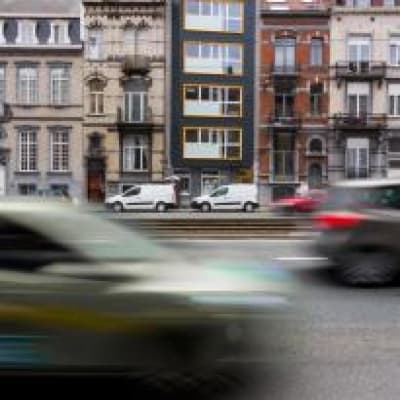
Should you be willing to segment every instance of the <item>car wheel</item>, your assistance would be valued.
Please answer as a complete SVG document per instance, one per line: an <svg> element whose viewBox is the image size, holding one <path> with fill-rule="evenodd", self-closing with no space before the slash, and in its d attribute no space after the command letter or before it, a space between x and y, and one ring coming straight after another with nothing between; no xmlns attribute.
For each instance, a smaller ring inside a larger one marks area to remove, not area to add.
<svg viewBox="0 0 400 400"><path fill-rule="evenodd" d="M156 207L156 211L159 212L166 212L167 210L167 205L165 203L161 202L157 203Z"/></svg>
<svg viewBox="0 0 400 400"><path fill-rule="evenodd" d="M211 205L208 203L202 203L201 206L201 211L204 212L210 212L211 210Z"/></svg>
<svg viewBox="0 0 400 400"><path fill-rule="evenodd" d="M124 208L123 209L123 204L120 202L115 202L112 207L114 212L118 213L123 212Z"/></svg>
<svg viewBox="0 0 400 400"><path fill-rule="evenodd" d="M339 277L342 282L348 285L357 286L380 285L385 285L391 283L394 279L397 272L397 262L394 256L390 254L381 252L374 253L362 252L356 252L350 254L346 259L342 266L338 270Z"/></svg>
<svg viewBox="0 0 400 400"><path fill-rule="evenodd" d="M254 204L249 202L245 204L243 209L245 213L246 212L253 212L255 208L254 209Z"/></svg>

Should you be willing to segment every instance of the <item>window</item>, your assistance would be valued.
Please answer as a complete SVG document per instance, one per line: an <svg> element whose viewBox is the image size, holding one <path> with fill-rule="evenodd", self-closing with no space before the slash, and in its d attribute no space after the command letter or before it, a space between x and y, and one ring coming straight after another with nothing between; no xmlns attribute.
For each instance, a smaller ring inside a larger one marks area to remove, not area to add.
<svg viewBox="0 0 400 400"><path fill-rule="evenodd" d="M6 100L5 89L5 67L4 65L0 65L0 116L3 115L4 115L4 104Z"/></svg>
<svg viewBox="0 0 400 400"><path fill-rule="evenodd" d="M58 172L65 171L69 171L69 132L64 130L57 131L51 132L51 170Z"/></svg>
<svg viewBox="0 0 400 400"><path fill-rule="evenodd" d="M29 196L32 195L36 194L37 190L37 188L36 184L19 184L18 187L18 191L19 195Z"/></svg>
<svg viewBox="0 0 400 400"><path fill-rule="evenodd" d="M19 131L19 170L24 172L35 171L37 170L37 135L36 131L28 130L24 131Z"/></svg>
<svg viewBox="0 0 400 400"><path fill-rule="evenodd" d="M322 187L322 169L320 164L313 163L309 168L308 175L308 183L309 189L317 189Z"/></svg>
<svg viewBox="0 0 400 400"><path fill-rule="evenodd" d="M275 42L275 72L295 72L295 62L296 40L293 38L277 38Z"/></svg>
<svg viewBox="0 0 400 400"><path fill-rule="evenodd" d="M311 59L310 61L311 65L316 66L321 66L323 63L323 40L319 38L312 38L311 43Z"/></svg>
<svg viewBox="0 0 400 400"><path fill-rule="evenodd" d="M214 190L220 185L221 179L220 173L217 171L213 172L209 171L211 172L202 172L201 177L201 189L202 195L208 194L212 192Z"/></svg>
<svg viewBox="0 0 400 400"><path fill-rule="evenodd" d="M400 116L400 84L389 84L388 88L389 100L389 115L394 116Z"/></svg>
<svg viewBox="0 0 400 400"><path fill-rule="evenodd" d="M294 95L293 91L289 90L286 92L276 93L275 98L275 116L277 119L288 118L294 118Z"/></svg>
<svg viewBox="0 0 400 400"><path fill-rule="evenodd" d="M123 38L124 50L129 54L136 54L137 46L137 33L136 35L137 30L134 28L129 27L124 30L123 34Z"/></svg>
<svg viewBox="0 0 400 400"><path fill-rule="evenodd" d="M347 5L351 7L358 8L366 8L370 7L371 3L371 0L347 0Z"/></svg>
<svg viewBox="0 0 400 400"><path fill-rule="evenodd" d="M70 67L66 66L60 66L51 68L50 73L50 87L51 93L50 100L51 104L56 105L67 105L70 101Z"/></svg>
<svg viewBox="0 0 400 400"><path fill-rule="evenodd" d="M196 42L186 42L184 48L185 48L184 71L187 73L222 74L233 75L241 75L243 71L242 48L242 44L226 43Z"/></svg>
<svg viewBox="0 0 400 400"><path fill-rule="evenodd" d="M100 29L90 29L88 34L87 43L87 58L90 60L99 60L103 59L104 55L103 42L103 31Z"/></svg>
<svg viewBox="0 0 400 400"><path fill-rule="evenodd" d="M347 178L367 178L369 175L369 140L362 138L347 138L346 157L346 174Z"/></svg>
<svg viewBox="0 0 400 400"><path fill-rule="evenodd" d="M180 179L179 184L181 194L185 195L189 195L191 192L191 178L190 174L182 174L178 175Z"/></svg>
<svg viewBox="0 0 400 400"><path fill-rule="evenodd" d="M68 24L64 22L55 22L51 24L51 30L49 43L52 44L67 44L70 42L69 37L68 28Z"/></svg>
<svg viewBox="0 0 400 400"><path fill-rule="evenodd" d="M370 97L369 95L370 91L368 83L350 83L347 90L348 92L347 98L348 104L348 110L349 114L360 117L368 114L370 107Z"/></svg>
<svg viewBox="0 0 400 400"><path fill-rule="evenodd" d="M228 187L223 187L216 190L210 194L210 197L218 197L225 196L228 192Z"/></svg>
<svg viewBox="0 0 400 400"><path fill-rule="evenodd" d="M392 36L390 40L389 48L389 52L390 64L394 66L400 66L400 37Z"/></svg>
<svg viewBox="0 0 400 400"><path fill-rule="evenodd" d="M195 116L199 115L212 116L225 116L240 117L242 113L242 87L236 87L211 86L205 85L187 85L184 89L184 114L188 116Z"/></svg>
<svg viewBox="0 0 400 400"><path fill-rule="evenodd" d="M123 139L123 168L124 172L148 171L149 151L149 146L148 137L143 135L126 135Z"/></svg>
<svg viewBox="0 0 400 400"><path fill-rule="evenodd" d="M390 138L388 142L389 148L388 150L389 152L400 153L400 138Z"/></svg>
<svg viewBox="0 0 400 400"><path fill-rule="evenodd" d="M94 80L89 83L90 91L90 95L89 93L90 100L89 113L95 115L100 115L104 114L104 83L99 80Z"/></svg>
<svg viewBox="0 0 400 400"><path fill-rule="evenodd" d="M284 132L280 133L273 134L273 182L294 182L297 178L298 160L297 153L295 149L295 139L293 135Z"/></svg>
<svg viewBox="0 0 400 400"><path fill-rule="evenodd" d="M348 49L349 69L353 72L364 72L369 70L369 65L371 57L371 42L370 38L366 37L351 37L348 44Z"/></svg>
<svg viewBox="0 0 400 400"><path fill-rule="evenodd" d="M321 139L319 138L312 138L309 144L309 152L312 153L322 153L323 151L323 144Z"/></svg>
<svg viewBox="0 0 400 400"><path fill-rule="evenodd" d="M226 159L239 160L242 156L242 133L241 129L231 128L184 128L184 158L191 159Z"/></svg>
<svg viewBox="0 0 400 400"><path fill-rule="evenodd" d="M400 0L385 0L384 3L385 6L391 6L391 7L395 6L397 6L395 7L400 6Z"/></svg>
<svg viewBox="0 0 400 400"><path fill-rule="evenodd" d="M69 186L66 184L51 184L50 187L50 195L57 197L69 197Z"/></svg>
<svg viewBox="0 0 400 400"><path fill-rule="evenodd" d="M18 35L16 41L17 44L32 45L37 44L38 42L36 34L36 22L27 20L25 21L19 21L18 26Z"/></svg>
<svg viewBox="0 0 400 400"><path fill-rule="evenodd" d="M148 96L147 92L125 92L124 97L124 122L144 122L148 120Z"/></svg>
<svg viewBox="0 0 400 400"><path fill-rule="evenodd" d="M134 187L130 189L123 193L123 197L127 197L139 195L141 191L141 188L139 187Z"/></svg>
<svg viewBox="0 0 400 400"><path fill-rule="evenodd" d="M18 102L21 104L38 104L38 71L36 67L22 67L18 69L17 85L18 87L17 94Z"/></svg>
<svg viewBox="0 0 400 400"><path fill-rule="evenodd" d="M186 5L185 10L185 29L189 29L207 31L213 31L237 33L241 33L243 30L244 4L244 0L185 0Z"/></svg>
<svg viewBox="0 0 400 400"><path fill-rule="evenodd" d="M312 84L310 88L310 107L311 115L316 116L318 116L322 114L322 103L323 89L323 85L321 84Z"/></svg>

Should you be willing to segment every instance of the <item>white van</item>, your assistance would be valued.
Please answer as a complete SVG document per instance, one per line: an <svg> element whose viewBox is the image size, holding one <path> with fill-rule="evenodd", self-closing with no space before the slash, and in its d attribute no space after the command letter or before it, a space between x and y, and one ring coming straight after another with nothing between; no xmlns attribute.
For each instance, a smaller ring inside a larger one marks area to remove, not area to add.
<svg viewBox="0 0 400 400"><path fill-rule="evenodd" d="M173 184L144 184L142 185L136 185L119 195L112 196L106 199L106 206L116 212L121 212L125 210L155 210L159 212L164 212L171 208L177 207L176 195Z"/></svg>
<svg viewBox="0 0 400 400"><path fill-rule="evenodd" d="M224 185L217 188L209 194L197 197L192 199L191 206L192 208L201 210L203 212L208 212L212 210L241 210L247 212L251 212L259 207L257 188L255 184L232 184L228 185Z"/></svg>

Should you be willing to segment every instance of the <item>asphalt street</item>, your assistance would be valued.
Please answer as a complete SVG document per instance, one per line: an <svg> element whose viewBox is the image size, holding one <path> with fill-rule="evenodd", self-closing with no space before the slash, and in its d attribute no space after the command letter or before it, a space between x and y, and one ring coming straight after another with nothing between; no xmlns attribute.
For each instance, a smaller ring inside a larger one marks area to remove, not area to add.
<svg viewBox="0 0 400 400"><path fill-rule="evenodd" d="M284 399L296 400L363 399L399 399L400 388L400 287L377 289L356 289L341 287L331 278L325 261L310 251L311 242L291 240L273 241L188 241L168 242L168 246L192 259L204 260L206 257L230 259L256 260L265 264L265 269L274 266L288 271L298 286L298 306L302 310L296 318L299 327L291 332L292 338L282 352L281 363L287 369L279 370L274 379L254 393L243 397L247 399Z"/></svg>

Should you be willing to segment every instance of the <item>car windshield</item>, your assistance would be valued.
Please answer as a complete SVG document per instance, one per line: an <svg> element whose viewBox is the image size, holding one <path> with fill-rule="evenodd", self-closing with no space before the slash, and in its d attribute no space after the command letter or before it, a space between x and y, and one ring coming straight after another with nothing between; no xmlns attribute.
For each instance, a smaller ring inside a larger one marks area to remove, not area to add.
<svg viewBox="0 0 400 400"><path fill-rule="evenodd" d="M341 188L333 188L329 191L328 200L325 204L325 209L332 209L347 208L351 209L368 208L400 208L400 187L392 186L378 186L380 187L357 188L339 187Z"/></svg>
<svg viewBox="0 0 400 400"><path fill-rule="evenodd" d="M115 261L113 262L162 260L174 258L171 253L153 243L153 242L140 234L96 215L82 212L65 212L52 210L44 212L32 212L18 213L16 222L22 218L23 222L31 228L40 232L45 236L73 249L86 258L97 261ZM12 214L8 216L12 219Z"/></svg>

